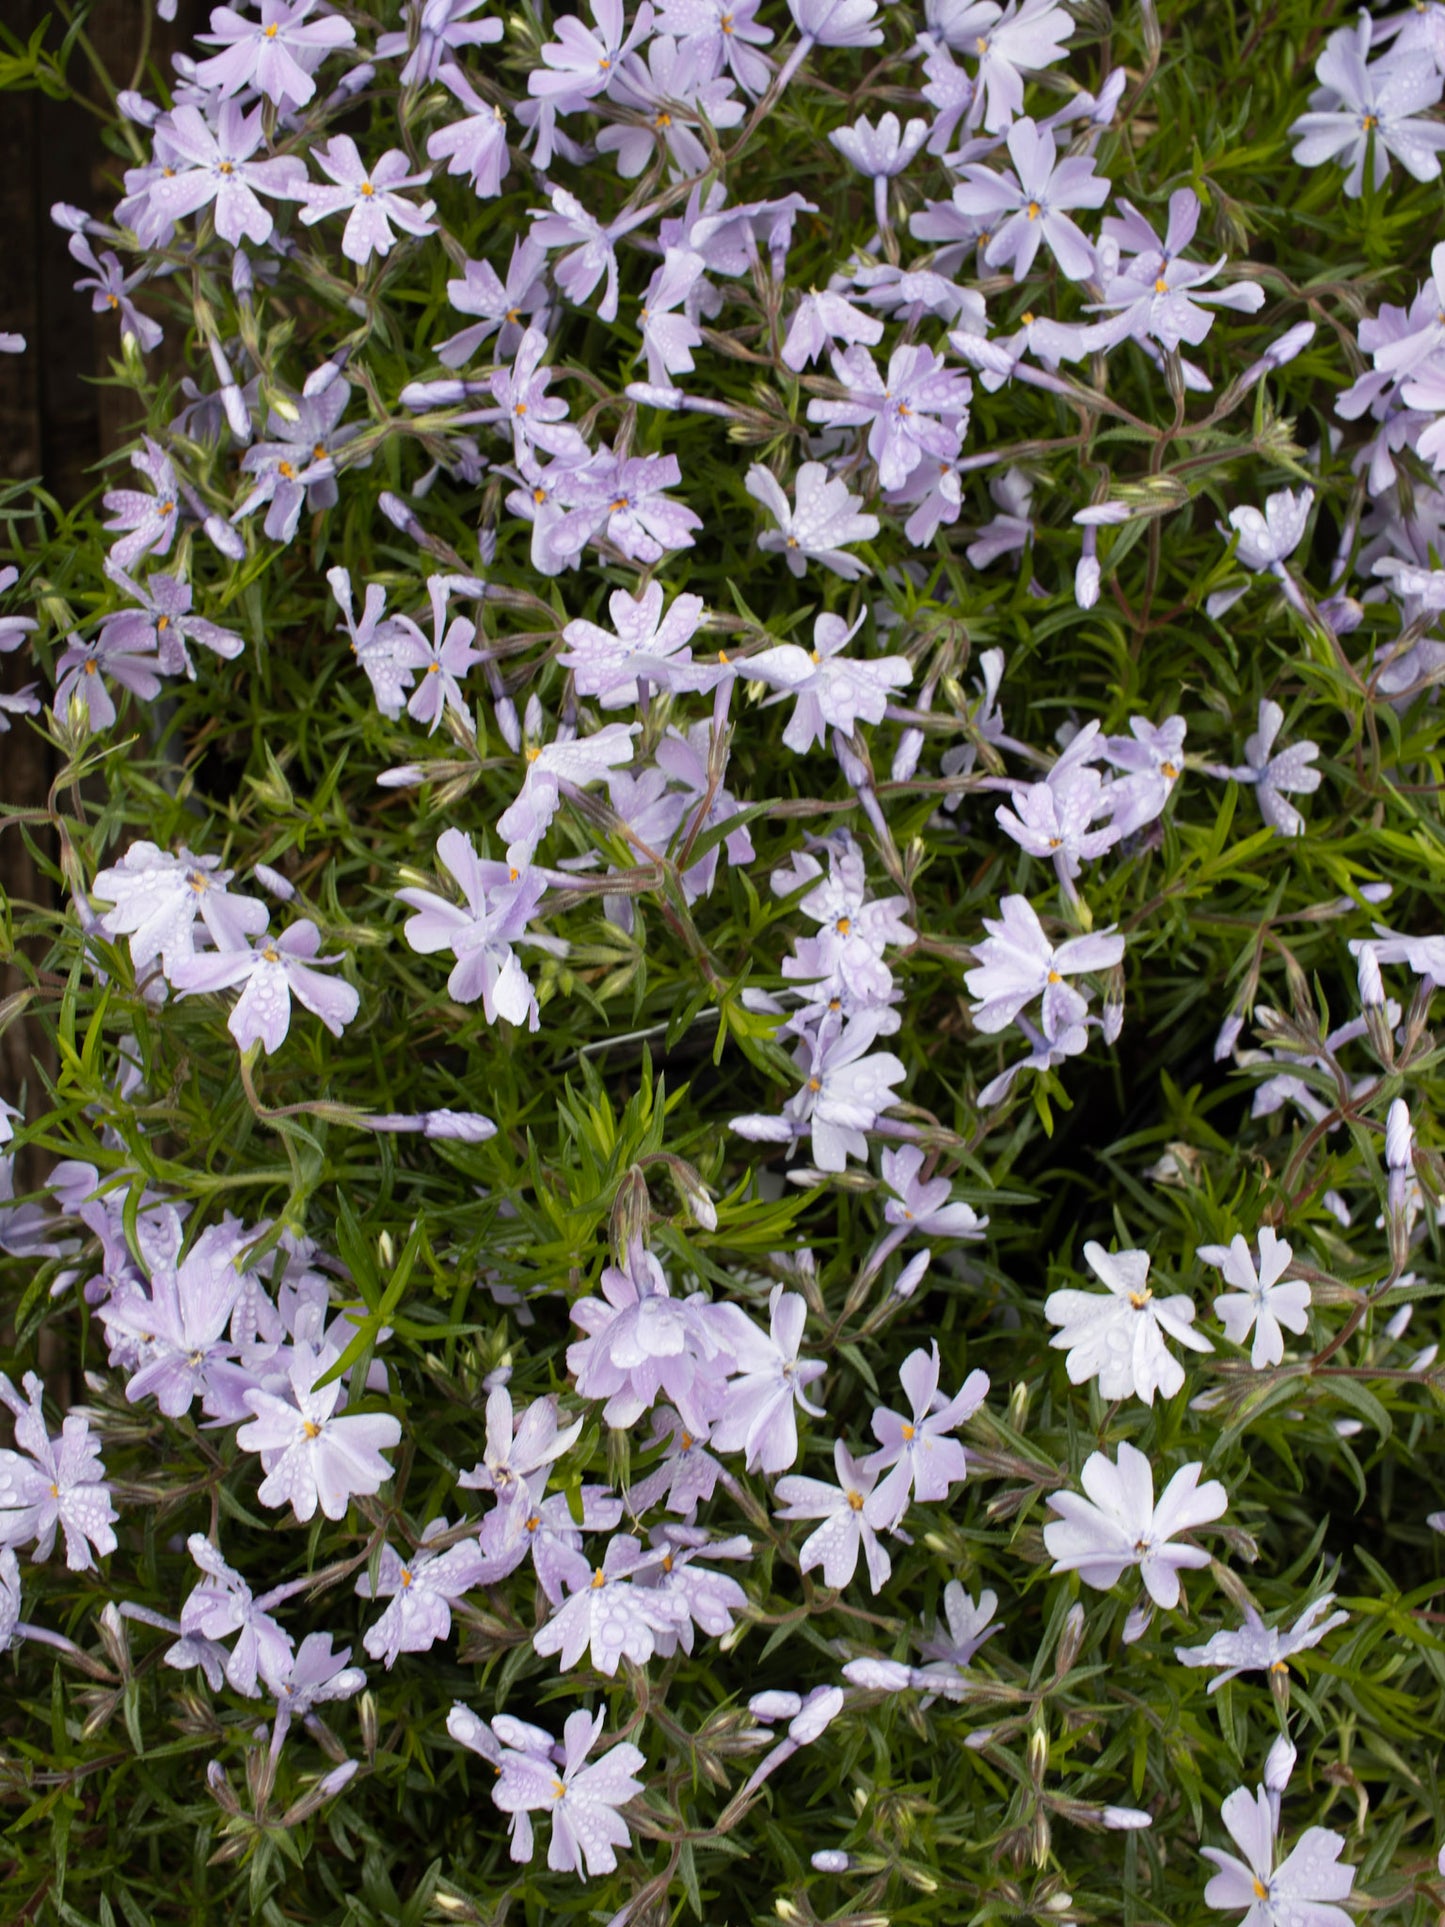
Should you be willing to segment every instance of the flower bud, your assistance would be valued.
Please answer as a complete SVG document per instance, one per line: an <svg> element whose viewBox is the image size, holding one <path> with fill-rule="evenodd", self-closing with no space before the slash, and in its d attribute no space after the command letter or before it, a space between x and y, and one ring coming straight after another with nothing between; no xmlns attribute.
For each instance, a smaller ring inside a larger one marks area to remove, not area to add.
<svg viewBox="0 0 1445 1927"><path fill-rule="evenodd" d="M1273 1742L1266 1757L1263 1774L1264 1785L1268 1791L1281 1795L1287 1788L1297 1759L1297 1751L1286 1735L1280 1734Z"/></svg>
<svg viewBox="0 0 1445 1927"><path fill-rule="evenodd" d="M1059 1640L1055 1662L1055 1680L1060 1680L1072 1669L1080 1652L1086 1626L1086 1616L1082 1603L1074 1603L1066 1616Z"/></svg>
<svg viewBox="0 0 1445 1927"><path fill-rule="evenodd" d="M846 1852L835 1849L827 1849L814 1852L810 1859L814 1870L827 1873L842 1873L847 1871L851 1864L851 1858Z"/></svg>

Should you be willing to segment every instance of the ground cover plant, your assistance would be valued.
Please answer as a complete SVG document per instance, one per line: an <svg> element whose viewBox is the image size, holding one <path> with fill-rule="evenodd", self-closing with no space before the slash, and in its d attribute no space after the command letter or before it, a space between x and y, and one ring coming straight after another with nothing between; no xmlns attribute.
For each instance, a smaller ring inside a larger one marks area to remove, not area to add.
<svg viewBox="0 0 1445 1927"><path fill-rule="evenodd" d="M110 77L111 201L53 212L82 299L110 315L136 437L80 502L16 477L4 495L0 725L46 735L60 769L46 805L0 800L61 905L4 903L3 947L23 986L0 1013L48 1042L1 1121L0 1285L10 1337L0 1482L2 1917L44 1922L831 1922L1428 1923L1445 1909L1442 1370L1441 771L1445 491L1445 3L1355 13L1328 1L588 0L576 14L470 0L217 6L190 57ZM92 56L80 8L22 44L0 29L0 81L64 94Z"/></svg>

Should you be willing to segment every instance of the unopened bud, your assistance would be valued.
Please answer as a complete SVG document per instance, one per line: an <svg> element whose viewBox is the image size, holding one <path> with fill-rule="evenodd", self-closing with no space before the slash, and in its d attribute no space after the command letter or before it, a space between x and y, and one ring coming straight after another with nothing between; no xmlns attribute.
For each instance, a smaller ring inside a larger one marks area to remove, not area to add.
<svg viewBox="0 0 1445 1927"><path fill-rule="evenodd" d="M363 1751L369 1766L374 1766L377 1752L379 1723L377 1705L373 1693L368 1689L362 1693L357 1703L360 1729Z"/></svg>
<svg viewBox="0 0 1445 1927"><path fill-rule="evenodd" d="M1021 1433L1025 1431L1031 1396L1031 1390L1027 1381L1019 1381L1014 1387L1010 1396L1008 1408L1008 1424L1016 1432Z"/></svg>
<svg viewBox="0 0 1445 1927"><path fill-rule="evenodd" d="M1082 1604L1075 1602L1066 1616L1057 1648L1055 1664L1055 1678L1060 1681L1074 1666L1081 1648L1086 1626L1086 1616Z"/></svg>
<svg viewBox="0 0 1445 1927"><path fill-rule="evenodd" d="M1047 1768L1049 1750L1048 1733L1039 1726L1030 1732L1027 1745L1027 1762L1029 1774L1036 1787L1041 1785Z"/></svg>
<svg viewBox="0 0 1445 1927"><path fill-rule="evenodd" d="M1264 1785L1268 1791L1281 1794L1287 1789L1297 1758L1297 1751L1286 1735L1281 1734L1273 1742L1266 1757L1263 1774Z"/></svg>
<svg viewBox="0 0 1445 1927"><path fill-rule="evenodd" d="M240 1814L241 1810L224 1768L219 1760L212 1760L207 1767L206 1778L207 1791L228 1816L234 1817Z"/></svg>
<svg viewBox="0 0 1445 1927"><path fill-rule="evenodd" d="M614 1198L610 1218L610 1235L616 1264L625 1268L634 1243L645 1243L653 1214L645 1172L634 1163L623 1175Z"/></svg>

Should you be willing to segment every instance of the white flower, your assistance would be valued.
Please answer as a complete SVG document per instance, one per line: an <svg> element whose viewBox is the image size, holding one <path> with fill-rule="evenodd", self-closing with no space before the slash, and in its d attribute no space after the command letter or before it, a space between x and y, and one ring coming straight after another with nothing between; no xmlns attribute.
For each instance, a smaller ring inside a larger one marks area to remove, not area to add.
<svg viewBox="0 0 1445 1927"><path fill-rule="evenodd" d="M1257 1270L1244 1238L1236 1233L1229 1247L1214 1245L1198 1247L1197 1257L1223 1271L1226 1282L1237 1289L1214 1299L1214 1309L1232 1343L1242 1344L1253 1327L1255 1334L1250 1363L1256 1371L1280 1363L1285 1352L1281 1326L1299 1335L1307 1330L1311 1290L1305 1281L1279 1282L1292 1259L1292 1247L1266 1225L1258 1234L1259 1261Z"/></svg>
<svg viewBox="0 0 1445 1927"><path fill-rule="evenodd" d="M1219 1631L1204 1646L1176 1649L1176 1657L1188 1667L1224 1667L1209 1684L1208 1691L1213 1693L1228 1680L1244 1672L1287 1672L1287 1659L1294 1653L1317 1645L1327 1633L1349 1618L1343 1609L1317 1624L1334 1600L1335 1594L1327 1594L1309 1604L1287 1630L1266 1626L1259 1615L1246 1607L1244 1625L1236 1631Z"/></svg>
<svg viewBox="0 0 1445 1927"><path fill-rule="evenodd" d="M1182 1293L1157 1301L1147 1282L1150 1259L1145 1251L1106 1252L1096 1242L1085 1244L1084 1257L1111 1295L1067 1289L1052 1292L1045 1304L1045 1318L1062 1328L1050 1341L1054 1348L1068 1348L1066 1366L1070 1382L1077 1385L1097 1376L1101 1395L1109 1400L1137 1396L1152 1406L1156 1390L1171 1398L1184 1384L1184 1369L1165 1346L1166 1335L1199 1352L1213 1350L1210 1341L1192 1329L1195 1311L1192 1300Z"/></svg>
<svg viewBox="0 0 1445 1927"><path fill-rule="evenodd" d="M615 1675L623 1655L637 1665L645 1665L657 1648L657 1634L676 1628L688 1617L684 1603L672 1594L632 1585L631 1578L645 1568L660 1566L667 1549L644 1551L636 1538L619 1534L610 1539L603 1562L534 1636L534 1650L541 1655L559 1654L563 1670L575 1664L590 1647L592 1663L610 1676Z"/></svg>
<svg viewBox="0 0 1445 1927"><path fill-rule="evenodd" d="M1312 793L1320 787L1321 773L1312 765L1320 750L1313 741L1299 741L1275 753L1274 743L1284 718L1279 704L1267 699L1259 703L1258 730L1247 738L1244 749L1245 763L1230 770L1235 780L1254 785L1261 813L1267 823L1280 835L1299 836L1305 828L1303 815L1285 798L1283 792Z"/></svg>
<svg viewBox="0 0 1445 1927"><path fill-rule="evenodd" d="M1306 487L1297 495L1287 490L1278 491L1267 498L1264 514L1252 506L1241 506L1231 511L1228 520L1238 533L1237 559L1246 567L1255 571L1269 570L1286 559L1298 545L1303 535L1313 500L1313 491Z"/></svg>
<svg viewBox="0 0 1445 1927"><path fill-rule="evenodd" d="M1241 1927L1351 1927L1351 1916L1342 1908L1328 1903L1347 1898L1353 1885L1354 1868L1337 1864L1345 1841L1330 1829L1308 1828L1292 1852L1277 1869L1273 1867L1275 1819L1268 1792L1261 1785L1253 1796L1242 1787L1224 1800L1221 1815L1233 1839L1245 1856L1244 1862L1219 1849L1205 1848L1200 1851L1220 1869L1205 1887L1205 1903L1218 1909L1247 1909Z"/></svg>
<svg viewBox="0 0 1445 1927"><path fill-rule="evenodd" d="M824 1520L801 1547L800 1568L805 1572L822 1564L826 1584L837 1589L846 1586L854 1576L860 1547L864 1554L874 1594L888 1581L892 1561L865 1517L864 1504L875 1483L877 1473L865 1472L857 1465L841 1440L834 1445L837 1485L806 1477L789 1475L778 1481L774 1496L784 1502L775 1516L783 1519L816 1518Z"/></svg>
<svg viewBox="0 0 1445 1927"><path fill-rule="evenodd" d="M1177 1605L1180 1592L1179 1569L1207 1567L1210 1556L1201 1547L1169 1545L1171 1537L1219 1518L1229 1505L1225 1489L1217 1480L1198 1484L1203 1464L1194 1461L1177 1471L1155 1506L1151 1466L1144 1453L1122 1442L1115 1465L1100 1451L1090 1455L1080 1477L1087 1499L1066 1490L1049 1499L1050 1507L1061 1516L1044 1527L1045 1545L1054 1559L1053 1572L1078 1570L1085 1583L1100 1590L1110 1589L1129 1566L1138 1566L1151 1599L1167 1609Z"/></svg>
<svg viewBox="0 0 1445 1927"><path fill-rule="evenodd" d="M642 1783L632 1776L644 1763L644 1754L630 1743L616 1744L590 1766L583 1765L600 1735L605 1715L578 1710L568 1715L558 1762L534 1752L503 1748L499 1760L500 1775L492 1793L494 1805L513 1816L512 1859L530 1861L532 1849L531 1809L550 1813L553 1824L547 1864L552 1870L573 1872L580 1878L612 1872L616 1867L615 1847L629 1845L630 1831L616 1809L642 1790Z"/></svg>

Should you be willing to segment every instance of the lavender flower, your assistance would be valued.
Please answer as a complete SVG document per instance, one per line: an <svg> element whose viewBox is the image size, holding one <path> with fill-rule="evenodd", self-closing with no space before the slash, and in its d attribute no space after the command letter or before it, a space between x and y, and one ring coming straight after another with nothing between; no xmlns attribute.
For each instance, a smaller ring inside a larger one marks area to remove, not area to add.
<svg viewBox="0 0 1445 1927"><path fill-rule="evenodd" d="M1219 1518L1229 1505L1224 1487L1217 1481L1198 1482L1203 1466L1194 1462L1179 1469L1155 1505L1152 1472L1147 1456L1126 1442L1121 1444L1114 1464L1101 1452L1090 1454L1080 1477L1087 1499L1067 1490L1050 1498L1050 1508L1061 1516L1044 1527L1045 1544L1054 1561L1053 1572L1079 1571L1086 1584L1104 1591L1112 1587L1127 1568L1137 1565L1151 1599L1166 1609L1176 1606L1180 1595L1179 1570L1208 1566L1210 1556L1201 1547L1169 1544L1173 1537Z"/></svg>
<svg viewBox="0 0 1445 1927"><path fill-rule="evenodd" d="M1016 171L997 172L976 162L965 165L954 198L961 211L987 223L991 234L983 256L990 267L1011 266L1017 280L1027 276L1041 244L1046 244L1066 277L1077 282L1095 273L1095 249L1065 210L1072 208L1100 208L1109 197L1110 183L1095 173L1092 160L1081 155L1060 159L1052 134L1025 118L1014 121L1005 141Z"/></svg>
<svg viewBox="0 0 1445 1927"><path fill-rule="evenodd" d="M333 1652L331 1633L312 1633L305 1638L289 1665L263 1677L277 1704L271 1751L274 1758L294 1720L309 1718L315 1705L352 1698L365 1686L365 1675L361 1668L349 1667L350 1647Z"/></svg>
<svg viewBox="0 0 1445 1927"><path fill-rule="evenodd" d="M1195 1311L1192 1299L1181 1293L1159 1301L1147 1282L1150 1260L1144 1251L1107 1252L1092 1240L1084 1246L1084 1256L1097 1277L1108 1287L1108 1295L1068 1289L1053 1292L1045 1302L1045 1318L1062 1328L1049 1340L1053 1347L1066 1349L1069 1382L1076 1385L1097 1377L1101 1396L1111 1400L1137 1396L1151 1406L1157 1390L1171 1398L1184 1384L1184 1369L1167 1349L1166 1337L1199 1352L1212 1350L1211 1342L1192 1329Z"/></svg>
<svg viewBox="0 0 1445 1927"><path fill-rule="evenodd" d="M90 1433L89 1419L75 1409L65 1416L59 1438L50 1438L42 1410L43 1386L34 1372L25 1374L23 1400L5 1374L0 1371L0 1399L14 1415L14 1435L19 1451L0 1449L0 1544L11 1547L33 1543L32 1561L44 1561L51 1554L58 1526L64 1533L67 1567L72 1571L94 1570L94 1551L106 1556L117 1548L112 1522L119 1516L112 1503L102 1460Z"/></svg>
<svg viewBox="0 0 1445 1927"><path fill-rule="evenodd" d="M296 1343L286 1374L292 1396L290 1401L265 1390L248 1391L244 1401L254 1417L236 1433L241 1450L259 1453L265 1477L258 1491L262 1503L271 1507L290 1503L302 1524L312 1519L318 1505L328 1519L342 1519L352 1495L373 1495L392 1474L381 1452L400 1443L400 1421L388 1414L338 1414L335 1410L344 1390L338 1378L320 1390L313 1387L341 1355L328 1345L317 1352L309 1342Z"/></svg>
<svg viewBox="0 0 1445 1927"><path fill-rule="evenodd" d="M1263 819L1281 836L1302 836L1306 823L1298 810L1286 800L1286 792L1309 794L1318 789L1323 776L1312 764L1320 751L1313 741L1302 741L1274 754L1273 745L1283 721L1283 710L1277 703L1267 699L1260 701L1258 730L1245 741L1245 763L1228 771L1236 781L1253 784Z"/></svg>
<svg viewBox="0 0 1445 1927"><path fill-rule="evenodd" d="M533 1649L541 1656L559 1655L563 1670L575 1665L589 1649L593 1666L612 1677L624 1656L636 1665L645 1665L656 1649L658 1636L671 1630L688 1615L682 1602L667 1592L631 1583L638 1574L661 1563L664 1552L643 1549L636 1538L618 1533L609 1540L603 1562L533 1637Z"/></svg>
<svg viewBox="0 0 1445 1927"><path fill-rule="evenodd" d="M661 689L688 688L692 657L688 644L705 614L702 598L686 594L675 597L664 618L662 583L653 580L635 598L620 590L611 594L608 605L613 633L583 619L570 622L562 633L568 649L557 660L574 671L578 694L596 697L604 710L638 703L640 681Z"/></svg>
<svg viewBox="0 0 1445 1927"><path fill-rule="evenodd" d="M505 279L500 278L490 264L468 260L463 263L463 277L447 282L448 303L459 313L482 316L479 321L438 345L437 356L448 369L463 365L483 341L499 328L497 349L499 356L513 355L522 338L529 318L545 330L548 311L548 292L545 279L546 253L530 235L514 243Z"/></svg>
<svg viewBox="0 0 1445 1927"><path fill-rule="evenodd" d="M1307 1330L1312 1288L1303 1280L1280 1282L1293 1257L1292 1247L1266 1225L1259 1228L1257 1269L1244 1237L1236 1233L1229 1246L1201 1245L1196 1254L1204 1262L1223 1270L1225 1281L1236 1289L1214 1299L1214 1309L1232 1343L1242 1345L1253 1328L1255 1334L1251 1355L1252 1369L1259 1370L1282 1363L1284 1352L1282 1327L1300 1335Z"/></svg>
<svg viewBox="0 0 1445 1927"><path fill-rule="evenodd" d="M840 660L840 654L861 625L862 615L850 627L841 617L827 613L815 619L813 650L807 651L795 644L780 644L738 662L739 673L779 691L776 700L792 695L797 703L783 735L784 744L801 754L825 738L829 726L851 733L859 718L875 724L883 719L889 691L911 681L912 665L903 657Z"/></svg>
<svg viewBox="0 0 1445 1927"><path fill-rule="evenodd" d="M397 892L398 899L417 912L404 926L408 945L423 955L447 949L458 959L448 979L448 993L460 1004L481 1000L487 1021L527 1022L529 1030L537 1030L540 1020L536 997L512 946L520 942L545 890L545 883L533 871L521 876L513 866L479 859L471 840L457 829L444 831L437 844L438 860L462 888L465 910L427 890L408 889Z"/></svg>
<svg viewBox="0 0 1445 1927"><path fill-rule="evenodd" d="M179 1667L197 1663L197 1649L213 1648L236 1632L241 1635L224 1660L225 1677L233 1689L251 1698L257 1694L258 1673L269 1680L286 1676L292 1662L295 1643L268 1610L305 1585L307 1580L293 1581L256 1598L242 1576L228 1565L212 1542L196 1532L187 1539L188 1550L203 1575L181 1608L180 1629L187 1650L170 1649L166 1662Z"/></svg>
<svg viewBox="0 0 1445 1927"><path fill-rule="evenodd" d="M253 945L179 957L166 974L182 995L245 986L231 1012L227 1025L242 1052L259 1043L267 1053L279 1049L289 1031L292 997L318 1017L332 1034L338 1037L359 1011L359 991L345 981L324 976L318 967L338 963L341 957L319 957L320 933L311 919L300 919L277 937L265 936Z"/></svg>
<svg viewBox="0 0 1445 1927"><path fill-rule="evenodd" d="M145 196L155 217L168 223L213 204L216 234L237 249L243 238L263 247L271 238L274 221L258 195L294 200L306 183L306 163L294 155L256 161L252 158L264 142L263 111L259 104L247 116L231 98L221 104L216 129L210 126L196 105L177 106L163 124L171 169L149 182ZM135 558L118 557L125 567Z"/></svg>
<svg viewBox="0 0 1445 1927"><path fill-rule="evenodd" d="M394 245L393 225L417 237L436 231L429 217L436 210L434 201L417 205L401 197L400 189L425 184L431 172L410 173L407 155L399 149L387 150L371 169L364 166L354 141L347 135L334 135L327 145L314 148L314 157L335 185L313 184L306 186L300 220L310 226L334 213L349 210L341 245L345 258L363 267L374 253L384 258Z"/></svg>
<svg viewBox="0 0 1445 1927"><path fill-rule="evenodd" d="M989 1378L981 1371L971 1372L958 1393L947 1402L939 1391L940 1359L936 1339L929 1350L914 1350L900 1368L900 1382L912 1408L907 1419L890 1409L876 1408L870 1421L880 1447L861 1462L864 1472L887 1474L865 1499L864 1516L876 1530L893 1529L901 1522L912 1497L925 1503L946 1500L952 1483L963 1481L968 1466L963 1445L947 1435L973 1415L989 1392Z"/></svg>
<svg viewBox="0 0 1445 1927"><path fill-rule="evenodd" d="M447 1530L446 1520L433 1519L422 1534L420 1549L403 1560L388 1543L382 1549L374 1586L369 1573L359 1574L355 1590L362 1598L390 1598L391 1604L367 1630L363 1642L366 1652L390 1669L401 1652L424 1652L451 1630L451 1602L488 1578L487 1563L477 1542L471 1538L443 1552L425 1550L429 1542Z"/></svg>
<svg viewBox="0 0 1445 1927"><path fill-rule="evenodd" d="M634 1776L644 1764L644 1754L629 1742L616 1744L589 1766L584 1764L600 1735L605 1716L601 1710L594 1716L580 1709L568 1714L557 1764L534 1753L505 1749L500 1756L500 1776L491 1792L495 1806L514 1816L511 1853L514 1860L530 1861L532 1853L531 1811L548 1812L553 1823L547 1863L553 1871L575 1873L580 1879L616 1871L616 1848L628 1846L631 1832L617 1810L644 1788Z"/></svg>
<svg viewBox="0 0 1445 1927"><path fill-rule="evenodd" d="M878 517L858 512L863 497L852 494L842 480L830 479L822 462L806 462L799 468L795 483L796 509L771 471L760 463L750 467L745 482L746 490L774 516L779 528L766 531L758 538L759 549L783 552L792 575L801 577L810 558L851 582L870 572L867 565L843 551L848 543L871 540L879 533Z"/></svg>
<svg viewBox="0 0 1445 1927"><path fill-rule="evenodd" d="M92 312L99 314L108 311L118 314L123 335L133 336L143 351L148 352L156 347L164 336L159 323L139 311L129 296L149 279L150 271L145 267L126 277L116 254L106 250L98 259L84 233L72 233L68 245L72 258L91 271L89 277L83 276L74 284L77 292L92 291Z"/></svg>
<svg viewBox="0 0 1445 1927"><path fill-rule="evenodd" d="M441 67L436 77L468 112L433 132L427 140L427 152L432 161L445 161L449 175L469 175L473 190L481 199L497 196L510 165L506 118L500 107L482 100L459 67L449 63ZM493 21L478 24L496 29L494 37L500 37L502 23Z"/></svg>
<svg viewBox="0 0 1445 1927"><path fill-rule="evenodd" d="M1288 1673L1288 1660L1297 1652L1315 1647L1330 1632L1348 1620L1349 1614L1342 1610L1322 1619L1336 1596L1331 1592L1310 1603L1287 1629L1266 1625L1256 1611L1246 1605L1244 1625L1236 1631L1220 1631L1201 1647L1176 1648L1176 1658L1186 1666L1222 1668L1208 1684L1211 1695L1225 1683L1245 1672Z"/></svg>
<svg viewBox="0 0 1445 1927"><path fill-rule="evenodd" d="M826 1368L822 1361L799 1359L807 1312L805 1299L777 1284L770 1293L770 1331L766 1337L740 1313L726 1328L738 1374L728 1382L718 1418L709 1441L716 1451L745 1451L747 1471L761 1470L770 1475L788 1470L797 1461L798 1445L795 1406L818 1418L825 1413L807 1397L805 1388L822 1376Z"/></svg>
<svg viewBox="0 0 1445 1927"><path fill-rule="evenodd" d="M315 513L335 505L338 499L335 455L361 432L360 423L339 427L351 394L351 384L338 377L318 396L289 399L286 413L273 406L267 421L268 438L248 450L241 460L242 472L256 478L251 490L232 515L233 522L244 519L262 505L269 504L264 529L268 539L289 544L296 532L303 502Z"/></svg>
<svg viewBox="0 0 1445 1927"><path fill-rule="evenodd" d="M1264 289L1254 280L1242 280L1220 290L1202 291L1224 266L1223 256L1212 265L1185 261L1181 256L1196 232L1200 209L1198 197L1192 189L1180 188L1170 195L1168 225L1162 246L1150 225L1128 201L1121 201L1125 218L1107 217L1102 224L1103 246L1112 249L1118 265L1105 279L1103 300L1089 304L1091 311L1119 310L1112 318L1085 331L1090 348L1108 348L1126 339L1156 341L1167 350L1177 350L1183 342L1196 347L1209 335L1215 316L1209 309L1223 307L1238 312L1256 313L1265 301Z"/></svg>
<svg viewBox="0 0 1445 1927"><path fill-rule="evenodd" d="M784 365L798 373L837 341L875 346L883 337L883 324L878 319L863 312L839 293L831 289L821 292L814 289L802 298L793 314L781 353ZM759 471L756 465L749 477L750 493L752 475Z"/></svg>
<svg viewBox="0 0 1445 1927"><path fill-rule="evenodd" d="M575 303L582 306L605 275L604 295L597 311L599 319L608 323L616 319L619 295L619 269L614 246L620 238L650 218L654 210L651 206L636 210L607 225L600 224L574 195L559 186L551 191L552 214L534 208L531 239L544 249L567 249L557 260L554 271L558 286ZM570 15L559 19L559 32L577 24ZM598 0L598 6L613 5L620 18L620 0ZM638 17L652 11L645 0ZM534 71L529 82L536 82L540 76Z"/></svg>
<svg viewBox="0 0 1445 1927"><path fill-rule="evenodd" d="M316 88L310 74L328 52L355 44L355 32L349 23L333 14L306 21L318 0L262 0L260 21L246 19L229 6L216 7L211 14L212 31L197 36L202 42L222 47L224 51L196 64L195 77L202 87L216 90L224 99L252 86L280 107L301 108L312 100Z"/></svg>
<svg viewBox="0 0 1445 1927"><path fill-rule="evenodd" d="M839 1589L852 1581L861 1549L868 1569L872 1590L876 1595L891 1573L891 1561L867 1515L867 1499L874 1489L876 1474L855 1463L843 1441L837 1441L833 1450L837 1484L791 1474L777 1481L774 1498L783 1502L774 1515L781 1519L819 1519L823 1521L803 1543L798 1560L803 1573L821 1565L826 1584Z"/></svg>
<svg viewBox="0 0 1445 1927"><path fill-rule="evenodd" d="M930 28L955 49L977 57L976 104L969 121L993 133L1004 132L1022 110L1025 72L1049 67L1061 58L1074 25L1066 9L1052 0L1011 0L1003 7L994 0L932 0L925 10Z"/></svg>
<svg viewBox="0 0 1445 1927"><path fill-rule="evenodd" d="M248 939L264 929L269 918L264 903L227 889L234 872L220 869L217 857L198 857L184 847L172 855L144 839L131 844L119 863L97 873L92 889L96 898L113 906L100 917L99 926L105 936L129 935L132 964L138 972L158 956L166 973L194 950L194 923L199 915L209 937L224 951L248 947Z"/></svg>

